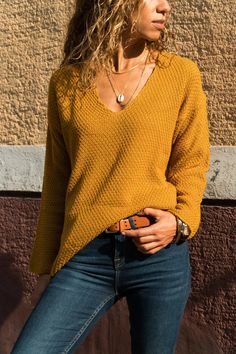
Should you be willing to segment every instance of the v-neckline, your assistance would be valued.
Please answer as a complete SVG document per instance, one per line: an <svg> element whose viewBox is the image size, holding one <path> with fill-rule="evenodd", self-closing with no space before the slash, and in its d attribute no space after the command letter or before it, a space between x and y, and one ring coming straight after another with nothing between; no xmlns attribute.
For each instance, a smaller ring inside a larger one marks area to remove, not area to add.
<svg viewBox="0 0 236 354"><path fill-rule="evenodd" d="M96 85L92 88L92 94L96 100L97 103L100 107L102 109L111 115L115 116L119 116L124 114L131 110L135 105L141 98L150 85L157 71L158 65L156 64L141 90L139 92L122 110L118 111L113 111L108 107L105 104L100 98Z"/></svg>

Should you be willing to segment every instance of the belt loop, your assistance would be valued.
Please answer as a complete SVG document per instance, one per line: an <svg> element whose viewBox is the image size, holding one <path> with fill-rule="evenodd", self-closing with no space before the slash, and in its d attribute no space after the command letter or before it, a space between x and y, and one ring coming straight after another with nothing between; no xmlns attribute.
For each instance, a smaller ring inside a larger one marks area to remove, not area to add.
<svg viewBox="0 0 236 354"><path fill-rule="evenodd" d="M128 219L130 223L131 227L131 229L137 229L137 226L133 217L134 216L129 216Z"/></svg>

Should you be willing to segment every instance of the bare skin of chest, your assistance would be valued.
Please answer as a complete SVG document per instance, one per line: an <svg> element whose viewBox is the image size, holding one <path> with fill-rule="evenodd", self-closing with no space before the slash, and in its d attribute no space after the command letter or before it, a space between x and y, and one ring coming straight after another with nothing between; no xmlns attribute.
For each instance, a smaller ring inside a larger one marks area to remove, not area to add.
<svg viewBox="0 0 236 354"><path fill-rule="evenodd" d="M142 76L143 67L137 68L132 71L122 74L112 74L111 79L113 86L117 94L122 93L126 84L126 87L124 93L125 98L124 103L130 103L139 93L145 85L153 71L155 67L155 62L147 63ZM124 109L119 103L117 103L115 94L107 77L105 71L100 71L97 75L95 80L96 90L99 97L100 101L102 101L107 108L114 112L118 112ZM142 77L140 81L141 74ZM139 79L140 82L138 86Z"/></svg>

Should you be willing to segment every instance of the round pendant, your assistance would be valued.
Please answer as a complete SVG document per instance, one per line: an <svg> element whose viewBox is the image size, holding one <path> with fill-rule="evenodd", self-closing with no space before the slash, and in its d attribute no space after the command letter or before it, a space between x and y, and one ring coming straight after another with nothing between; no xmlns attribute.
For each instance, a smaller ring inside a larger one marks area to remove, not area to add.
<svg viewBox="0 0 236 354"><path fill-rule="evenodd" d="M123 94L119 94L117 97L117 101L118 103L122 103L123 102L125 98Z"/></svg>

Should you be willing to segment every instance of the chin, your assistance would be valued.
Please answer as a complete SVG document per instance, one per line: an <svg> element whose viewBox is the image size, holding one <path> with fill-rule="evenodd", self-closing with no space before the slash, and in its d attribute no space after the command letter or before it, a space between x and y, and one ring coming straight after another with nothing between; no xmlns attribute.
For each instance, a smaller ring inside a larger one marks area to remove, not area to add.
<svg viewBox="0 0 236 354"><path fill-rule="evenodd" d="M160 36L160 32L156 33L154 34L156 35L143 35L143 38L146 40L150 41L150 42L159 40Z"/></svg>

